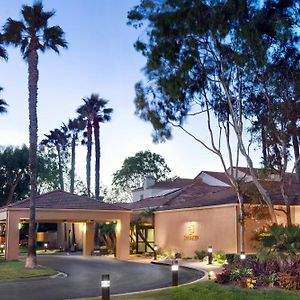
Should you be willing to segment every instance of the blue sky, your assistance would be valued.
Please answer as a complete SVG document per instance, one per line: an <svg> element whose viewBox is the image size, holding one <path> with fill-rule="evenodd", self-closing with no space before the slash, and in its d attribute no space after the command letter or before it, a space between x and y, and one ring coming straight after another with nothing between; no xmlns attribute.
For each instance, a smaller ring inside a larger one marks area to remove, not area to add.
<svg viewBox="0 0 300 300"><path fill-rule="evenodd" d="M123 160L139 151L148 149L162 155L172 170L174 175L191 178L195 176L202 170L222 170L218 160L211 154L190 138L180 131L174 131L174 139L163 144L156 145L152 143L151 132L151 125L146 123L134 116L134 84L144 77L142 70L146 60L134 50L133 44L141 32L126 25L127 11L139 2L132 0L44 0L44 5L46 10L55 9L57 14L51 21L50 25L60 25L66 33L66 39L69 44L69 50L62 50L60 55L50 52L40 54L39 65L39 86L38 107L39 141L51 130L58 127L69 119L76 116L76 108L82 104L82 98L88 96L92 93L99 93L101 97L109 100L109 104L114 110L111 122L103 125L101 129L101 181L108 186L111 181L113 173L121 167ZM8 48L9 62L1 62L0 84L4 89L2 96L9 104L9 114L0 117L0 145L11 144L15 145L28 144L28 119L27 66L22 59L18 49ZM2 4L0 14L0 24L4 24L7 18L19 19L22 4L32 4L32 1L9 0ZM85 177L85 148L78 150L77 173L83 180ZM205 125L202 120L190 124L199 135L205 136Z"/></svg>

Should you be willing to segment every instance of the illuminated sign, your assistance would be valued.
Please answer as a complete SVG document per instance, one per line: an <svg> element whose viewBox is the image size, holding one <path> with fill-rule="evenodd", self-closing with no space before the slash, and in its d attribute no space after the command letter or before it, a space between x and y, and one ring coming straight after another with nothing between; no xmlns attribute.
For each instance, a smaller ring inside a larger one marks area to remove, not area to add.
<svg viewBox="0 0 300 300"><path fill-rule="evenodd" d="M190 222L189 224L188 222L187 229L187 234L184 235L184 240L195 241L199 239L199 236L197 235L195 235L195 224L194 222Z"/></svg>

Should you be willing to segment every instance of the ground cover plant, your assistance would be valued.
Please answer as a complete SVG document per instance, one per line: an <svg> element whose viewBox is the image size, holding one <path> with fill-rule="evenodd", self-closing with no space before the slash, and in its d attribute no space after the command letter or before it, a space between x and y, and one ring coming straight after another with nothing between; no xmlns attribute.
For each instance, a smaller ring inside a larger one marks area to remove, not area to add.
<svg viewBox="0 0 300 300"><path fill-rule="evenodd" d="M53 275L57 273L56 271L48 268L40 267L33 269L26 269L25 267L25 263L21 261L4 261L0 260L0 280L11 280L23 278L27 278L43 276L49 276Z"/></svg>
<svg viewBox="0 0 300 300"><path fill-rule="evenodd" d="M300 294L293 292L289 292L277 290L254 290L231 287L219 285L211 281L207 281L205 282L200 282L193 284L158 291L141 293L133 295L128 295L112 297L115 300L141 300L139 299L148 300L157 300L155 299L164 300L198 300L202 299L207 300L235 300L239 299L248 300L294 300L299 299Z"/></svg>

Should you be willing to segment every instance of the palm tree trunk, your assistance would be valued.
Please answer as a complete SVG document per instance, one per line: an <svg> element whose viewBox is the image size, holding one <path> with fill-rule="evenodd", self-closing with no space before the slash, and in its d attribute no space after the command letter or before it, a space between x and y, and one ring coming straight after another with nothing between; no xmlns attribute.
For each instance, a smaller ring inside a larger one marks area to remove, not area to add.
<svg viewBox="0 0 300 300"><path fill-rule="evenodd" d="M64 191L64 185L63 172L62 161L61 156L61 152L60 145L57 144L56 147L58 156L59 166L59 178L61 190Z"/></svg>
<svg viewBox="0 0 300 300"><path fill-rule="evenodd" d="M74 193L75 174L75 145L76 147L75 139L76 139L75 135L72 136L71 151L71 179L70 192L73 193ZM75 248L76 241L75 230L75 226L73 222L72 225L72 247L73 245L75 252L76 250L76 246Z"/></svg>
<svg viewBox="0 0 300 300"><path fill-rule="evenodd" d="M37 140L38 138L37 133L38 129L37 116L37 111L38 71L38 54L36 50L30 50L28 57L28 81L29 99L28 103L29 107L29 162L30 184L30 202L29 223L28 246L28 251L25 268L37 268L36 247L36 240L35 221L36 211L35 206L37 190Z"/></svg>
<svg viewBox="0 0 300 300"><path fill-rule="evenodd" d="M99 122L97 118L95 118L93 123L94 129L95 150L95 196L96 200L99 200L100 198L100 133Z"/></svg>
<svg viewBox="0 0 300 300"><path fill-rule="evenodd" d="M90 121L88 121L87 126L87 152L86 167L86 171L87 189L88 194L89 198L91 196L90 189L90 185L91 169L91 165L92 139L92 125Z"/></svg>
<svg viewBox="0 0 300 300"><path fill-rule="evenodd" d="M71 145L71 177L70 192L73 193L74 193L75 185L75 145L76 147L75 141L75 137L73 134Z"/></svg>

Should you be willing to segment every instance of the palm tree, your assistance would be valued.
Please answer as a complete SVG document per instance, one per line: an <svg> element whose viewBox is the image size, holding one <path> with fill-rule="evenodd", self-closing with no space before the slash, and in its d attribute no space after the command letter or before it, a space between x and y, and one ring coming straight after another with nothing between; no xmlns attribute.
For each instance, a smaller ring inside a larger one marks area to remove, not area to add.
<svg viewBox="0 0 300 300"><path fill-rule="evenodd" d="M6 113L7 112L7 108L5 108L9 105L2 99L0 99L0 114ZM0 88L0 92L1 90L3 88Z"/></svg>
<svg viewBox="0 0 300 300"><path fill-rule="evenodd" d="M80 118L76 118L72 120L70 118L68 122L68 126L69 135L71 139L71 170L70 174L71 179L70 190L71 193L74 193L75 187L75 151L76 143L78 140L78 135L80 131L84 130L85 126L85 125L84 121ZM75 251L76 247L75 249L76 242L75 229L74 223L72 223L72 247L73 245Z"/></svg>
<svg viewBox="0 0 300 300"><path fill-rule="evenodd" d="M99 124L105 122L110 121L113 109L105 107L108 101L100 98L98 94L91 94L91 98L85 98L83 99L85 103L76 111L86 120L87 124L87 135L88 145L87 170L89 170L89 173L86 174L90 177L90 168L91 150L92 132L92 126L94 129L95 151L95 196L96 200L100 200L100 128ZM88 184L88 190L91 188ZM90 143L90 150L89 147L89 141ZM90 180L86 182L90 182Z"/></svg>
<svg viewBox="0 0 300 300"><path fill-rule="evenodd" d="M74 119L69 119L67 127L71 141L71 162L70 183L71 181L70 188L70 192L74 194L75 186L75 165L76 157L75 150L76 144L78 140L80 131L84 130L85 126L84 120L79 117Z"/></svg>
<svg viewBox="0 0 300 300"><path fill-rule="evenodd" d="M92 112L91 107L87 105L87 100L83 99L85 103L77 109L77 113L79 114L81 119L85 122L87 130L84 133L84 139L82 143L87 145L86 169L86 174L87 192L89 198L91 195L90 183L91 167L92 144L92 126L93 116Z"/></svg>
<svg viewBox="0 0 300 300"><path fill-rule="evenodd" d="M67 129L68 128L64 125L61 130L59 129L55 129L50 131L50 134L46 135L46 139L45 139L41 141L41 145L54 145L56 149L58 158L59 173L59 177L60 185L61 190L64 190L64 185L63 166L62 151L64 151L68 143Z"/></svg>
<svg viewBox="0 0 300 300"><path fill-rule="evenodd" d="M38 78L38 50L44 51L50 48L59 54L59 47L67 48L67 44L64 38L64 31L58 26L48 27L48 20L55 15L55 11L51 11L47 12L43 10L43 6L41 2L35 2L33 6L23 5L21 10L22 20L18 21L8 18L3 29L3 34L5 42L20 48L23 58L28 62L28 87L29 95L28 99L29 105L29 134L30 156L29 160L30 178L30 217L29 226L28 249L28 253L26 261L26 268L33 268L37 267L36 250L35 215L35 201L37 189L37 130L37 112Z"/></svg>

